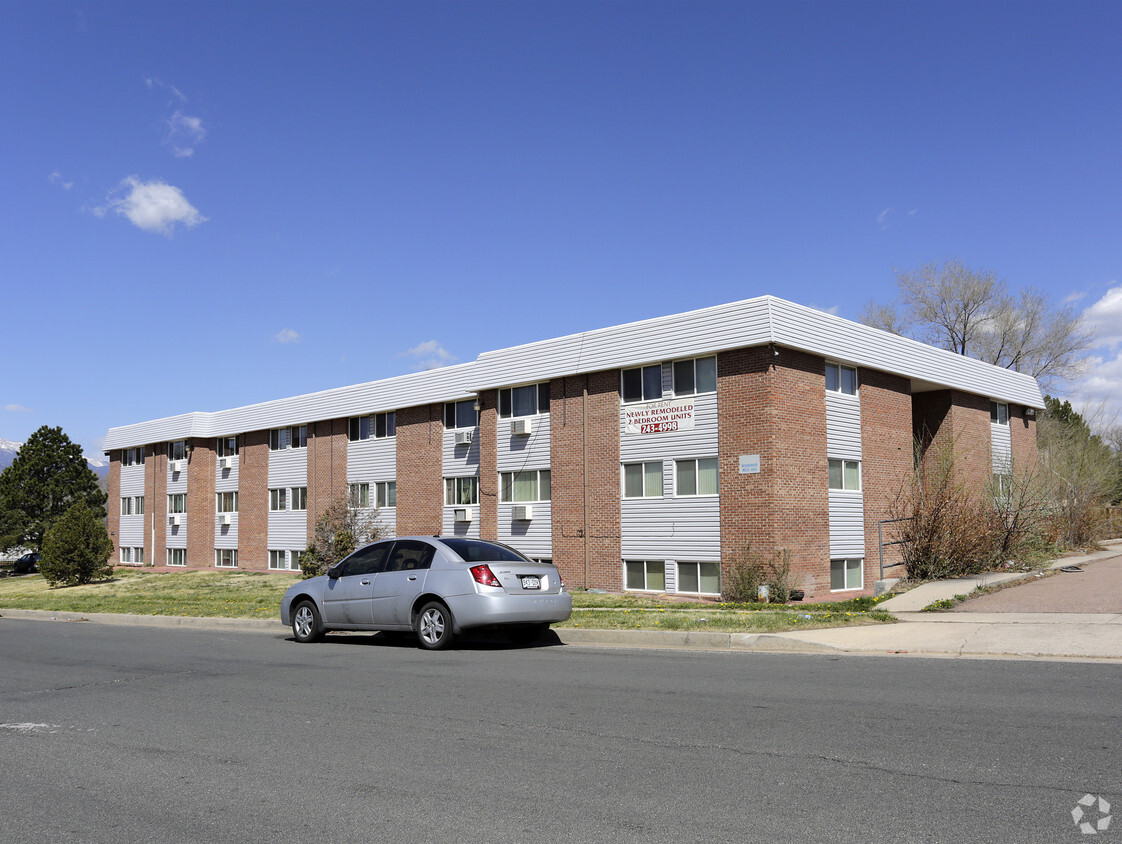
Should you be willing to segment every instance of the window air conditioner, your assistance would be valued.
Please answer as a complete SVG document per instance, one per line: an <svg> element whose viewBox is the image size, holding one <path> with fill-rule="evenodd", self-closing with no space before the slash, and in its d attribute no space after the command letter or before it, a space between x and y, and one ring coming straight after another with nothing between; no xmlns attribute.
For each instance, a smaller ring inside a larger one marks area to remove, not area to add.
<svg viewBox="0 0 1122 844"><path fill-rule="evenodd" d="M232 515L229 513L220 513L219 516L219 521L221 525L230 525L232 522Z"/></svg>
<svg viewBox="0 0 1122 844"><path fill-rule="evenodd" d="M172 460L168 462L169 471L173 473L177 473L181 472L182 466L183 461Z"/></svg>
<svg viewBox="0 0 1122 844"><path fill-rule="evenodd" d="M511 421L511 434L519 436L529 436L532 432L532 419L528 418L520 418Z"/></svg>
<svg viewBox="0 0 1122 844"><path fill-rule="evenodd" d="M512 508L512 520L519 521L528 521L533 519L533 508L529 505L518 505L513 507Z"/></svg>
<svg viewBox="0 0 1122 844"><path fill-rule="evenodd" d="M469 508L458 508L454 510L454 521L459 522L471 522L473 519L473 508L467 507Z"/></svg>
<svg viewBox="0 0 1122 844"><path fill-rule="evenodd" d="M173 526L179 526L181 523L181 514L169 514L169 524Z"/></svg>
<svg viewBox="0 0 1122 844"><path fill-rule="evenodd" d="M473 430L466 430L464 431L459 431L455 432L455 445L470 445L473 440Z"/></svg>
<svg viewBox="0 0 1122 844"><path fill-rule="evenodd" d="M219 469L224 470L232 469L233 465L233 458L228 456L219 458Z"/></svg>

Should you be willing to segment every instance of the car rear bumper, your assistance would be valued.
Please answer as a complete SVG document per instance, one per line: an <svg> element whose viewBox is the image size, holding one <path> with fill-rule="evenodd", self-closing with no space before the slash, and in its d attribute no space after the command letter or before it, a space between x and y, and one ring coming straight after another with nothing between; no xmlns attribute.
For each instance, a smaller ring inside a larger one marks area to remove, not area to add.
<svg viewBox="0 0 1122 844"><path fill-rule="evenodd" d="M451 597L447 599L456 627L460 629L493 625L561 622L569 619L572 613L572 594L563 592L550 595L532 595L484 594L480 593Z"/></svg>

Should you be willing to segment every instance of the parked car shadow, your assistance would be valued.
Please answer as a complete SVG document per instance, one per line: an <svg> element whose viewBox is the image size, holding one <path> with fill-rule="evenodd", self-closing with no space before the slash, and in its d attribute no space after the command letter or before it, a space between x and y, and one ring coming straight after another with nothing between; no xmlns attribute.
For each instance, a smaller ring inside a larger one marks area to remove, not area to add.
<svg viewBox="0 0 1122 844"><path fill-rule="evenodd" d="M500 631L480 630L462 634L453 641L448 650L478 651L523 650L565 646L559 636L550 628L533 643L515 645ZM350 632L334 631L324 635L318 644L325 643L384 648L396 648L420 650L415 634L402 631L387 631L372 633L361 631ZM296 642L291 632L284 638L288 641Z"/></svg>

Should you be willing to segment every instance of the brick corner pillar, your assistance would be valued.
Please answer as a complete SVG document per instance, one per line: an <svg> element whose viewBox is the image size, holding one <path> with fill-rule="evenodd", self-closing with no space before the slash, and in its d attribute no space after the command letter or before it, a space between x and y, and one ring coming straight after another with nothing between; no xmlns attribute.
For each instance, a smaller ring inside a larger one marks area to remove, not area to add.
<svg viewBox="0 0 1122 844"><path fill-rule="evenodd" d="M214 543L216 520L215 486L216 472L216 455L212 440L189 440L187 510L187 568L214 568Z"/></svg>
<svg viewBox="0 0 1122 844"><path fill-rule="evenodd" d="M968 485L980 494L987 488L992 475L991 436L989 426L989 401L987 397L950 389L922 393L913 397L913 422L924 471L931 471L944 461L949 461L955 479Z"/></svg>
<svg viewBox="0 0 1122 844"><path fill-rule="evenodd" d="M311 539L316 521L331 505L334 500L347 495L347 444L348 418L319 421L308 426L307 459L307 536ZM267 472L266 468L266 491L267 487Z"/></svg>
<svg viewBox="0 0 1122 844"><path fill-rule="evenodd" d="M485 391L480 397L482 406L479 416L479 439L478 446L479 462L480 538L485 539L498 540L498 522L499 478L497 466L498 424L498 390Z"/></svg>
<svg viewBox="0 0 1122 844"><path fill-rule="evenodd" d="M121 504L120 499L121 477L121 450L111 450L110 455L110 463L107 488L107 528L109 536L113 543L114 555L110 560L120 560L118 553L119 543Z"/></svg>
<svg viewBox="0 0 1122 844"><path fill-rule="evenodd" d="M551 383L550 415L552 526L553 560L568 583L589 588L622 589L620 486L620 426L619 370L609 370L590 374L553 379Z"/></svg>
<svg viewBox="0 0 1122 844"><path fill-rule="evenodd" d="M146 456L145 471L146 517L149 529L145 533L145 553L150 565L161 566L166 565L166 542L168 525L167 514L167 460L166 447L160 448L156 444L149 447L149 452Z"/></svg>
<svg viewBox="0 0 1122 844"><path fill-rule="evenodd" d="M239 567L251 570L268 570L268 468L269 458L268 441L269 431L263 430L243 434L238 457L238 479L239 505L238 527Z"/></svg>
<svg viewBox="0 0 1122 844"><path fill-rule="evenodd" d="M434 535L442 533L443 497L443 407L439 403L400 409L396 412L396 440L397 486L396 531L398 535Z"/></svg>
<svg viewBox="0 0 1122 844"><path fill-rule="evenodd" d="M1009 416L1013 464L1013 471L1017 474L1034 472L1038 464L1037 431L1037 422L1035 414L1031 417L1027 413L1027 407L1019 405L1010 405L1010 412Z"/></svg>

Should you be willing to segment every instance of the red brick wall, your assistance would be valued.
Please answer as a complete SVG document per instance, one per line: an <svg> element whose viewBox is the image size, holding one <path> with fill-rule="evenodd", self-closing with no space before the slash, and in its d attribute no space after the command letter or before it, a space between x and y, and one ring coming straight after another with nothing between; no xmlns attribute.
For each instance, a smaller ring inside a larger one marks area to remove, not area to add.
<svg viewBox="0 0 1122 844"><path fill-rule="evenodd" d="M110 455L110 469L108 477L107 502L107 528L114 547L114 552L110 559L111 563L116 563L120 561L120 556L117 552L119 545L120 517L121 505L120 497L121 479L121 450L111 450Z"/></svg>
<svg viewBox="0 0 1122 844"><path fill-rule="evenodd" d="M1025 407L1021 405L1010 405L1010 427L1013 461L1013 468L1015 473L1030 472L1034 471L1037 465L1038 455L1036 436L1036 420L1035 416L1030 417L1025 414Z"/></svg>
<svg viewBox="0 0 1122 844"><path fill-rule="evenodd" d="M614 590L622 590L619 442L619 369L552 380L550 414L553 560L568 584Z"/></svg>
<svg viewBox="0 0 1122 844"><path fill-rule="evenodd" d="M168 525L167 518L167 456L165 443L151 444L146 448L145 475L146 519L152 530L146 532L145 558L154 566L165 566L167 561L166 542ZM149 543L155 547L149 548Z"/></svg>
<svg viewBox="0 0 1122 844"><path fill-rule="evenodd" d="M268 444L269 430L249 432L241 436L238 460L238 480L239 502L238 529L239 567L251 570L268 570L268 471L269 453Z"/></svg>
<svg viewBox="0 0 1122 844"><path fill-rule="evenodd" d="M188 462L187 509L187 568L213 568L215 561L215 546L214 542L216 518L215 481L216 457L213 440L188 440L189 458Z"/></svg>
<svg viewBox="0 0 1122 844"><path fill-rule="evenodd" d="M865 528L865 587L871 589L874 581L880 578L879 558L878 521L891 518L890 507L912 475L914 464L914 443L912 431L912 399L909 379L874 370L861 369L859 373L862 439L862 472ZM884 560L886 565L900 561L898 546L885 547ZM891 525L885 525L885 541L893 540ZM890 569L886 577L902 570Z"/></svg>
<svg viewBox="0 0 1122 844"><path fill-rule="evenodd" d="M314 531L314 525L319 516L329 508L333 499L347 496L347 446L348 418L341 418L308 424L307 434L307 494L307 533L309 540ZM267 472L266 468L266 491L267 487Z"/></svg>
<svg viewBox="0 0 1122 844"><path fill-rule="evenodd" d="M397 410L396 416L397 506L396 514L398 535L432 535L441 533L443 506L443 450L443 407L440 403Z"/></svg>
<svg viewBox="0 0 1122 844"><path fill-rule="evenodd" d="M482 407L479 417L479 450L480 538L496 540L498 536L498 510L497 431L498 422L497 407L498 392L493 390L481 394Z"/></svg>
<svg viewBox="0 0 1122 844"><path fill-rule="evenodd" d="M917 436L921 444L924 464L931 468L932 461L952 455L956 476L981 495L992 481L992 463L989 398L956 390L941 390L917 394L913 401L913 419Z"/></svg>

